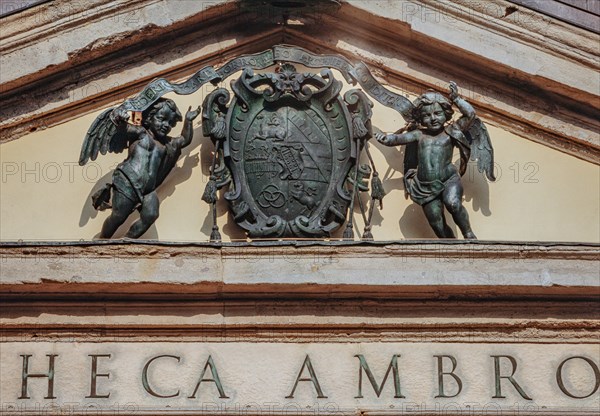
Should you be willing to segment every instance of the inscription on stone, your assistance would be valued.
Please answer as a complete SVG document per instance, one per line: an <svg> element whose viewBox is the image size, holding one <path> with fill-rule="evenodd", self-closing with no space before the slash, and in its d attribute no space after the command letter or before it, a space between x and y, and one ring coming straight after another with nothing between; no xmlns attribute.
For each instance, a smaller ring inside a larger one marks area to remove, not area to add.
<svg viewBox="0 0 600 416"><path fill-rule="evenodd" d="M264 403L277 404L282 412L285 406L315 406L329 409L325 414L343 414L358 409L403 409L407 407L441 409L451 403L458 407L510 409L516 407L533 409L542 402L546 409L573 407L584 409L597 407L600 396L600 371L596 345L397 344L288 344L266 343L96 343L64 344L4 343L1 353L1 383L2 413L8 414L19 409L30 411L45 403L51 403L55 410L68 405L83 409L91 405L104 409L115 409L132 403L154 409L173 408L200 409L215 408L226 414L236 408Z"/></svg>

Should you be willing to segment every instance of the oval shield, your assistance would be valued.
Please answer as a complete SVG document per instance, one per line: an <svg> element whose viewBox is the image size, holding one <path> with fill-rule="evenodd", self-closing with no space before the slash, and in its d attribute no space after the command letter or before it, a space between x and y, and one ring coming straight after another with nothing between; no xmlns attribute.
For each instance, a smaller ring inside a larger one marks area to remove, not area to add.
<svg viewBox="0 0 600 416"><path fill-rule="evenodd" d="M291 64L283 64L276 73L256 74L250 69L244 70L240 78L231 85L235 95L226 117L227 135L224 145L224 156L233 178L233 188L225 196L231 205L235 221L253 237L327 237L344 222L351 197L343 186L350 169L354 164L356 154L355 143L352 139L352 117L340 96L341 82L334 79L332 72L324 69L321 74L299 73Z"/></svg>

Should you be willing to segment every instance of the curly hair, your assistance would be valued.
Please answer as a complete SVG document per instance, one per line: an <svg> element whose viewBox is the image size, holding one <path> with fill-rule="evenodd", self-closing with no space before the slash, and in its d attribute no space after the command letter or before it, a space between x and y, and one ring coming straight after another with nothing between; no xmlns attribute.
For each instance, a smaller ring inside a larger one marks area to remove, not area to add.
<svg viewBox="0 0 600 416"><path fill-rule="evenodd" d="M446 120L450 120L454 114L454 110L452 108L452 104L446 97L441 94L437 92L432 91L428 91L416 99L413 103L414 107L412 115L414 121L421 122L421 112L424 106L432 105L433 104L438 103L441 107L445 114Z"/></svg>
<svg viewBox="0 0 600 416"><path fill-rule="evenodd" d="M172 99L160 98L151 106L147 109L143 111L142 116L142 124L144 127L148 127L147 122L157 113L164 107L167 106L170 110L174 112L176 116L175 121L172 126L173 128L175 123L183 120L182 115L174 101Z"/></svg>

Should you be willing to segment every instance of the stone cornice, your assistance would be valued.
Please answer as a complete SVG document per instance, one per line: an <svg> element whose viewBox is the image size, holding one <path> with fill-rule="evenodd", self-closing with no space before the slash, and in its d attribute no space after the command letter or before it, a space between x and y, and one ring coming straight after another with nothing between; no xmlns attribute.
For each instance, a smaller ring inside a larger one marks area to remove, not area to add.
<svg viewBox="0 0 600 416"><path fill-rule="evenodd" d="M493 16L490 12L511 4L500 0L487 3L466 3L483 10L473 10L465 5L443 2L423 2L418 8L432 7L416 12L417 23L409 21L410 12L399 6L387 13L360 6L362 1L351 2L357 8L345 7L333 18L324 18L325 22L311 31L293 28L286 39L289 44L295 42L307 47L314 44L329 52L343 53L355 60L362 59L377 71L381 81L416 94L431 88L445 88L449 80L456 81L479 112L509 131L597 164L600 160L600 136L596 133L600 127L600 97L594 83L598 81L598 50L593 48L600 40L600 36L556 22L545 21L546 26L558 25L560 36L565 36L566 40L559 41L556 34L545 44L540 40L546 35L532 32L542 23L537 20L521 27ZM509 57L511 53L503 40L522 46L521 54L527 53L522 62ZM441 39L436 21L444 22L450 14L452 21L444 27L447 38ZM460 28L475 26L481 33L468 33ZM494 39L486 40L484 33L495 35ZM580 87L574 83L575 74L580 78ZM538 63L536 52L543 54L542 61ZM582 45L583 51L576 49L576 45ZM561 49L572 50L560 54Z"/></svg>
<svg viewBox="0 0 600 416"><path fill-rule="evenodd" d="M515 12L508 14L508 10L515 5L505 0L488 0L484 2L478 2L470 0L422 0L421 2L429 7L438 9L440 12L458 19L465 24L475 25L489 31L517 40L523 44L537 49L542 52L550 53L561 59L567 59L584 65L595 70L599 69L598 51L597 43L600 37L596 34L528 9L518 7ZM560 79L565 82L570 82L566 79Z"/></svg>
<svg viewBox="0 0 600 416"><path fill-rule="evenodd" d="M409 92L418 93L427 88L440 87L450 79L456 80L483 117L512 132L596 164L600 162L600 142L597 134L600 103L598 96L573 83L568 75L559 80L540 74L527 73L527 68L511 67L460 48L467 38L455 40L456 34L442 40L424 35L428 26L420 27L385 16L377 16L377 9L364 2L349 1L334 15L309 16L298 24L279 26L272 16L253 15L251 23L234 1L196 2L196 12L189 10L177 19L167 16L158 24L142 18L151 8L159 7L162 1L142 2L114 2L95 0L96 8L80 16L76 10L69 15L59 15L54 24L48 22L19 29L12 15L2 21L9 23L1 41L5 65L14 65L9 51L16 58L32 51L41 43L82 28L92 21L100 28L102 22L122 18L134 10L141 16L133 28L124 32L106 25L104 36L88 45L64 45L67 59L40 70L33 66L19 78L3 82L0 94L3 104L0 126L0 141L8 141L34 130L45 128L116 103L136 93L151 79L162 76L174 81L190 75L203 65L218 65L236 54L258 52L280 42L296 44L318 52L342 53L353 61L364 60L377 70L379 79ZM596 35L529 11L525 22L517 20L517 14L499 18L493 14L510 2L495 0L483 4L466 0L437 2L426 0L419 7L430 7L464 25L470 25L542 52L555 63L567 62L571 66L597 74L598 66L592 37ZM35 8L24 12L32 19ZM478 48L491 48L483 42Z"/></svg>
<svg viewBox="0 0 600 416"><path fill-rule="evenodd" d="M6 341L54 341L61 339L84 342L96 340L187 342L377 342L385 336L386 342L479 343L493 342L517 344L550 343L595 344L598 331L600 244L559 243L430 241L407 242L267 242L214 244L158 243L151 241L116 241L45 243L2 243L2 267L0 272L1 336Z"/></svg>
<svg viewBox="0 0 600 416"><path fill-rule="evenodd" d="M197 299L234 299L238 297L262 299L267 295L273 299L307 298L324 299L348 298L393 299L463 299L567 298L576 299L597 298L600 293L598 270L600 266L599 245L592 245L477 242L436 243L430 242L383 242L367 244L323 243L285 245L260 243L248 244L161 244L149 242L116 242L102 243L46 244L3 244L3 259L0 283L2 297L31 298L50 296L56 298L87 297L169 297Z"/></svg>
<svg viewBox="0 0 600 416"><path fill-rule="evenodd" d="M164 0L94 0L87 2L74 2L58 0L10 17L3 21L3 29L0 39L0 49L4 63L5 69L0 77L3 92L12 90L37 79L45 78L81 63L89 62L117 51L142 42L146 36L156 37L165 36L169 37L169 32L179 29L184 22L188 25L206 21L225 14L231 14L237 7L230 1L202 1L185 3L185 7L169 8ZM24 68L22 60L27 58L28 66Z"/></svg>

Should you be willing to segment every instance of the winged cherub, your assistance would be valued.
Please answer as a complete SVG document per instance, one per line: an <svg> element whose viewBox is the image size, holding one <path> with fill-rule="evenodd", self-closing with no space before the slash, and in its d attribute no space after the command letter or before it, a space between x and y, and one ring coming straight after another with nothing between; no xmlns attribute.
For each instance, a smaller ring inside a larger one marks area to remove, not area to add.
<svg viewBox="0 0 600 416"><path fill-rule="evenodd" d="M167 135L177 123L183 119L174 101L170 99L161 98L143 112L140 127L126 122L129 118L127 112L119 108L107 110L98 117L88 131L82 147L79 164L84 165L89 159L95 160L99 152L105 155L107 151L119 153L128 148L128 157L116 167L112 177L112 182L92 196L94 208L101 210L112 207L111 215L105 220L99 238L110 238L136 208L140 210L140 217L127 232L126 237L137 238L144 234L159 216L159 201L155 190L170 172L181 154L181 150L192 142L193 134L192 122L200 113L200 108L192 111L190 106L186 114L181 136L173 138ZM112 206L108 204L112 187Z"/></svg>
<svg viewBox="0 0 600 416"><path fill-rule="evenodd" d="M449 212L466 239L477 239L471 228L468 214L462 203L463 189L460 177L465 173L469 159L478 160L479 171L485 171L490 180L495 180L493 172L493 151L487 129L477 116L472 106L458 95L458 86L452 81L449 87L449 100L438 92L426 92L413 102L412 121L407 127L396 133L376 133L375 137L381 143L387 146L407 145L404 163L405 174L404 179L406 191L413 201L422 206L428 221L438 238L455 238L454 234L446 222L444 214L444 206ZM461 161L459 170L452 162L453 146L458 147ZM458 107L462 115L458 120L452 123L452 102Z"/></svg>

